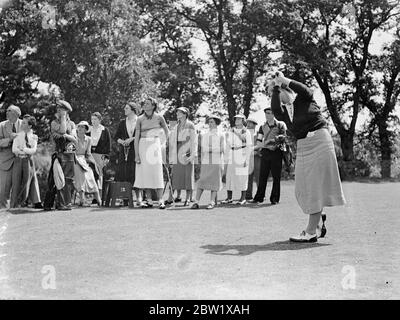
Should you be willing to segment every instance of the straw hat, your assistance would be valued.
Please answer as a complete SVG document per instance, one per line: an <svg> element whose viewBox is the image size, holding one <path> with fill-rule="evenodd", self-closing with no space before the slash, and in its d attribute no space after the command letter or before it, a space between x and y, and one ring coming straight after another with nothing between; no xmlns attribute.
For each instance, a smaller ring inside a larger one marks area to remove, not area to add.
<svg viewBox="0 0 400 320"><path fill-rule="evenodd" d="M249 117L247 120L247 122L251 122L257 125L258 125L258 121L253 117Z"/></svg>
<svg viewBox="0 0 400 320"><path fill-rule="evenodd" d="M189 114L189 110L185 107L180 107L176 109L176 111L180 111L185 114L186 114L187 117Z"/></svg>
<svg viewBox="0 0 400 320"><path fill-rule="evenodd" d="M246 125L246 117L245 116L241 114L238 114L234 116L234 120L235 118L239 118L242 119L244 125Z"/></svg>
<svg viewBox="0 0 400 320"><path fill-rule="evenodd" d="M219 126L222 121L220 117L216 115L211 114L213 115L207 116L206 121L207 125L210 119L214 119L218 127L218 124Z"/></svg>

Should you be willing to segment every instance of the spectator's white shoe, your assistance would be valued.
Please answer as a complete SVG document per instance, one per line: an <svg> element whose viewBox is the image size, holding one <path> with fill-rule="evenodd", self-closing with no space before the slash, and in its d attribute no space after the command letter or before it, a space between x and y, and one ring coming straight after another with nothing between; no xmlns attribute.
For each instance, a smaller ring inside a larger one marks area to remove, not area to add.
<svg viewBox="0 0 400 320"><path fill-rule="evenodd" d="M317 242L317 234L309 234L304 231L302 231L302 232L299 236L291 237L289 240L292 242L299 242L306 243Z"/></svg>
<svg viewBox="0 0 400 320"><path fill-rule="evenodd" d="M229 204L233 203L233 200L231 199L226 199L222 201L221 200L221 204Z"/></svg>
<svg viewBox="0 0 400 320"><path fill-rule="evenodd" d="M213 209L215 207L215 203L213 202L211 202L207 207L208 210Z"/></svg>
<svg viewBox="0 0 400 320"><path fill-rule="evenodd" d="M241 200L238 201L234 204L239 205L245 205L247 202L247 200L245 200L239 201Z"/></svg>

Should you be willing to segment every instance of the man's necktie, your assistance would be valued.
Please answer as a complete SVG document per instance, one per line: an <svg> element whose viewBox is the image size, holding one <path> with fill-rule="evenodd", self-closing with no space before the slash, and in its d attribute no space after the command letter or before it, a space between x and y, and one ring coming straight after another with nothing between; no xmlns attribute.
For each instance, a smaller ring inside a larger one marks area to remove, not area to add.
<svg viewBox="0 0 400 320"><path fill-rule="evenodd" d="M16 133L16 127L14 122L12 125L12 132L15 133Z"/></svg>

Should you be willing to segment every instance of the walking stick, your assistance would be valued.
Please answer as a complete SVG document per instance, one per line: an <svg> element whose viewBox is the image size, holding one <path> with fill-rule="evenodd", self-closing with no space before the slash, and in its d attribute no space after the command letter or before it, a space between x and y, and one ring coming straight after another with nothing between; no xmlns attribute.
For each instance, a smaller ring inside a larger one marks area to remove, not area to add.
<svg viewBox="0 0 400 320"><path fill-rule="evenodd" d="M163 163L163 168L166 170L167 174L167 181L164 187L163 193L162 196L164 196L167 185L168 183L169 185L169 189L171 193L172 197L172 204L175 205L175 202L173 196L173 192L171 180L170 174L167 166Z"/></svg>

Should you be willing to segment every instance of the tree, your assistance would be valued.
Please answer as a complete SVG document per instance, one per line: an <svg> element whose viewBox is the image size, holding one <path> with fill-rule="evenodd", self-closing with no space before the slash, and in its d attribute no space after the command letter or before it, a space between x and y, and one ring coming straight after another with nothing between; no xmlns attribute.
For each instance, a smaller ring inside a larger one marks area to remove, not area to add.
<svg viewBox="0 0 400 320"><path fill-rule="evenodd" d="M366 79L366 84L361 96L362 103L366 106L372 115L371 120L368 125L368 140L372 142L379 148L380 154L380 158L381 174L382 178L391 178L391 167L395 136L394 132L391 128L394 124L398 124L398 118L394 113L395 107L398 101L400 93L400 85L399 80L400 76L400 39L398 36L395 41L384 49L381 55L375 56L371 58L371 68ZM374 139L374 134L377 130L376 139ZM377 80L376 74L381 75Z"/></svg>
<svg viewBox="0 0 400 320"><path fill-rule="evenodd" d="M176 120L175 108L186 106L193 115L202 101L205 93L201 86L203 79L203 72L201 62L193 57L192 52L193 48L190 41L192 34L189 30L182 27L182 17L178 15L173 5L173 1L164 1L144 0L139 2L141 10L141 15L145 17L144 22L146 26L145 31L150 35L154 45L157 47L158 54L155 58L155 64L156 70L154 73L153 80L158 86L160 98L165 99L170 107L163 116L168 120Z"/></svg>
<svg viewBox="0 0 400 320"><path fill-rule="evenodd" d="M217 76L218 82L224 93L230 121L233 125L233 118L240 110L248 116L253 95L255 79L262 73L271 52L275 49L265 38L260 36L260 29L267 27L264 22L268 20L268 12L263 10L262 1L254 1L202 0L196 2L195 6L183 4L179 5L177 11L187 20L187 26L197 30L208 47Z"/></svg>
<svg viewBox="0 0 400 320"><path fill-rule="evenodd" d="M100 111L108 120L107 125L116 123L123 115L123 104L132 99L138 99L143 93L154 94L156 89L152 81L153 71L153 58L154 54L152 46L141 39L141 21L136 5L132 2L128 2L120 0L104 0L95 2L87 0L66 2L59 0L53 0L47 2L56 9L56 22L52 28L44 29L37 35L35 59L41 63L42 67L39 77L43 81L56 84L60 87L65 99L71 103L74 109L72 117L78 119L88 119L89 114L94 111Z"/></svg>
<svg viewBox="0 0 400 320"><path fill-rule="evenodd" d="M24 112L30 111L24 108L24 104L30 96L37 92L36 88L32 86L35 80L35 76L39 66L37 62L33 59L29 50L33 40L33 36L31 32L26 32L29 30L38 30L32 20L37 14L37 9L26 1L20 1L15 4L7 6L0 11L0 86L1 102L5 107L10 104L20 105ZM3 113L2 118L5 118Z"/></svg>

